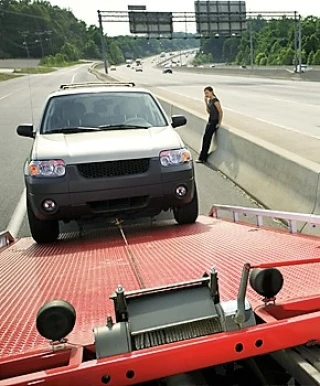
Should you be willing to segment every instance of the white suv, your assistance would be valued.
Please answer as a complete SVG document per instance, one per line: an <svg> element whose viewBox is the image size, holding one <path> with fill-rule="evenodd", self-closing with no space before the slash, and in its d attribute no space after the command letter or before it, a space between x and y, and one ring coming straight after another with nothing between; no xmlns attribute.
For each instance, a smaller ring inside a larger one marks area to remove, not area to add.
<svg viewBox="0 0 320 386"><path fill-rule="evenodd" d="M50 95L45 105L39 127L35 128L31 125L18 126L17 133L21 136L34 138L32 149L24 168L25 183L27 190L27 208L32 237L39 243L55 241L59 235L59 221L68 222L72 220L80 221L99 216L118 218L137 216L156 216L162 211L173 210L174 217L179 224L194 223L198 215L198 201L195 183L193 162L190 152L185 146L175 128L186 124L186 119L182 116L174 116L169 120L156 98L148 90L137 88L132 84L95 84L62 85L60 90Z"/></svg>

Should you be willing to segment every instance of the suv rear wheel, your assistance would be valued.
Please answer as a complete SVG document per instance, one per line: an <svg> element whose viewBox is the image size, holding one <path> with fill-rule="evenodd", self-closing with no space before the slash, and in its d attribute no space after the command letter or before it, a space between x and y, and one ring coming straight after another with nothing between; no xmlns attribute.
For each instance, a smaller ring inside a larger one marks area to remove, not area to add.
<svg viewBox="0 0 320 386"><path fill-rule="evenodd" d="M56 241L59 235L59 222L55 220L47 221L49 220L40 220L35 216L28 201L27 203L27 210L29 223L31 234L33 238L36 242L40 244L45 243L50 243Z"/></svg>
<svg viewBox="0 0 320 386"><path fill-rule="evenodd" d="M178 224L182 225L186 224L190 224L195 222L199 214L198 199L197 190L195 186L195 190L193 198L191 202L182 206L176 207L173 209L173 213L174 217Z"/></svg>

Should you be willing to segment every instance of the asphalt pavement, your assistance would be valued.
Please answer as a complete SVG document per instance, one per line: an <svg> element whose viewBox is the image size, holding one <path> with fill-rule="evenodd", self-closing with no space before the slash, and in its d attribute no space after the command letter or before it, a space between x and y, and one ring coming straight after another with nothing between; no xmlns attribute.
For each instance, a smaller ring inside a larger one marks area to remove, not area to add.
<svg viewBox="0 0 320 386"><path fill-rule="evenodd" d="M160 68L155 68L151 66L150 60L145 60L144 73L138 73L124 66L120 66L115 73L121 76L127 77L142 84L170 91L182 97L190 97L203 102L203 88L207 85L212 85L216 93L221 100L226 111L240 113L246 116L267 122L273 125L303 132L305 134L317 136L320 140L320 84L316 83L248 77L239 77L219 75L195 74L176 72L173 67L173 74L162 74Z"/></svg>
<svg viewBox="0 0 320 386"><path fill-rule="evenodd" d="M233 127L265 140L314 162L320 163L319 141L320 137L320 83L250 77L199 74L195 74L173 70L173 74L163 74L161 68L155 67L156 63L152 64L149 58L144 63L144 71L140 73L124 66L120 66L109 74L127 81L133 81L156 92L159 96L163 96L205 115L203 99L203 88L208 85L212 85L224 108L224 124L228 127Z"/></svg>
<svg viewBox="0 0 320 386"><path fill-rule="evenodd" d="M8 225L14 230L15 236L21 237L30 236L25 211L25 202L23 176L23 163L29 152L32 144L30 139L18 137L16 133L16 128L20 123L38 122L45 100L50 92L57 90L60 84L67 83L89 81L96 81L95 77L87 72L89 65L80 65L44 75L31 75L1 83L0 94L0 121L1 139L0 144L1 164L0 183L1 189L0 212L0 231L6 229ZM204 165L196 165L196 177L200 198L200 214L207 214L213 203L257 207L256 203L247 195L218 172ZM166 213L165 218L172 215Z"/></svg>
<svg viewBox="0 0 320 386"><path fill-rule="evenodd" d="M1 167L0 178L1 193L0 208L0 231L4 230L8 226L22 195L24 187L23 180L23 164L31 148L32 140L20 137L16 133L16 129L19 124L26 123L32 123L37 124L40 118L41 112L48 94L58 89L61 84L66 83L86 81L94 81L97 79L87 71L89 64L82 65L63 69L53 73L37 75L29 75L0 83L0 131L1 135L0 140L0 163ZM14 228L18 228L21 215L18 213L14 217L18 218L14 223ZM23 220L22 232L25 236L29 232L26 226L26 222ZM16 211L20 212L24 209L24 205L20 205ZM24 200L20 201L24 204Z"/></svg>

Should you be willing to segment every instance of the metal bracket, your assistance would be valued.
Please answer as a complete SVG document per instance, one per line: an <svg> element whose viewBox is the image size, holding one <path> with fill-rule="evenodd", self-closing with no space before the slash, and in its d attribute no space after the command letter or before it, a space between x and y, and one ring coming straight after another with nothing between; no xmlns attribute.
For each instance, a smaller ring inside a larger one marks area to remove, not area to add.
<svg viewBox="0 0 320 386"><path fill-rule="evenodd" d="M283 220L287 222L289 227L289 231L292 235L298 233L297 226L297 222L301 222L309 224L313 226L320 225L320 215L308 214L297 213L271 210L263 209L250 208L237 206L221 205L213 205L208 215L211 217L219 218L219 211L224 211L232 213L234 222L239 222L239 215L242 214L245 216L250 215L256 216L256 223L258 227L263 226L263 218L271 218L276 219Z"/></svg>
<svg viewBox="0 0 320 386"><path fill-rule="evenodd" d="M11 234L7 229L6 231L0 232L0 248L2 248L7 246L15 241L14 237Z"/></svg>
<svg viewBox="0 0 320 386"><path fill-rule="evenodd" d="M189 281L176 283L169 285L160 286L137 290L130 291L126 291L125 294L125 298L130 298L139 296L148 295L164 291L168 291L177 289L182 288L189 288L195 286L199 287L200 286L209 286L210 284L210 276L204 276L200 279L197 279ZM117 298L117 294L115 292L110 298L111 300L115 300Z"/></svg>
<svg viewBox="0 0 320 386"><path fill-rule="evenodd" d="M238 294L237 299L237 311L235 316L234 319L237 324L242 324L246 321L245 302L246 297L246 293L248 282L250 269L251 267L249 263L246 263L243 268L241 278Z"/></svg>
<svg viewBox="0 0 320 386"><path fill-rule="evenodd" d="M121 285L118 285L118 288L116 289L115 296L113 297L116 315L116 321L119 322L127 322L128 320L128 310L126 300L126 295L124 289Z"/></svg>

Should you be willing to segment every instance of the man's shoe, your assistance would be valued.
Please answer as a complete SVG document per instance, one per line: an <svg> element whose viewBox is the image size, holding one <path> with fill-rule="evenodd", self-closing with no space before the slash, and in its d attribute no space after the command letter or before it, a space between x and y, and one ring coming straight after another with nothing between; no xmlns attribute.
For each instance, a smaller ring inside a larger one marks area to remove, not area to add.
<svg viewBox="0 0 320 386"><path fill-rule="evenodd" d="M199 159L198 159L194 162L199 163L203 163L206 161Z"/></svg>

